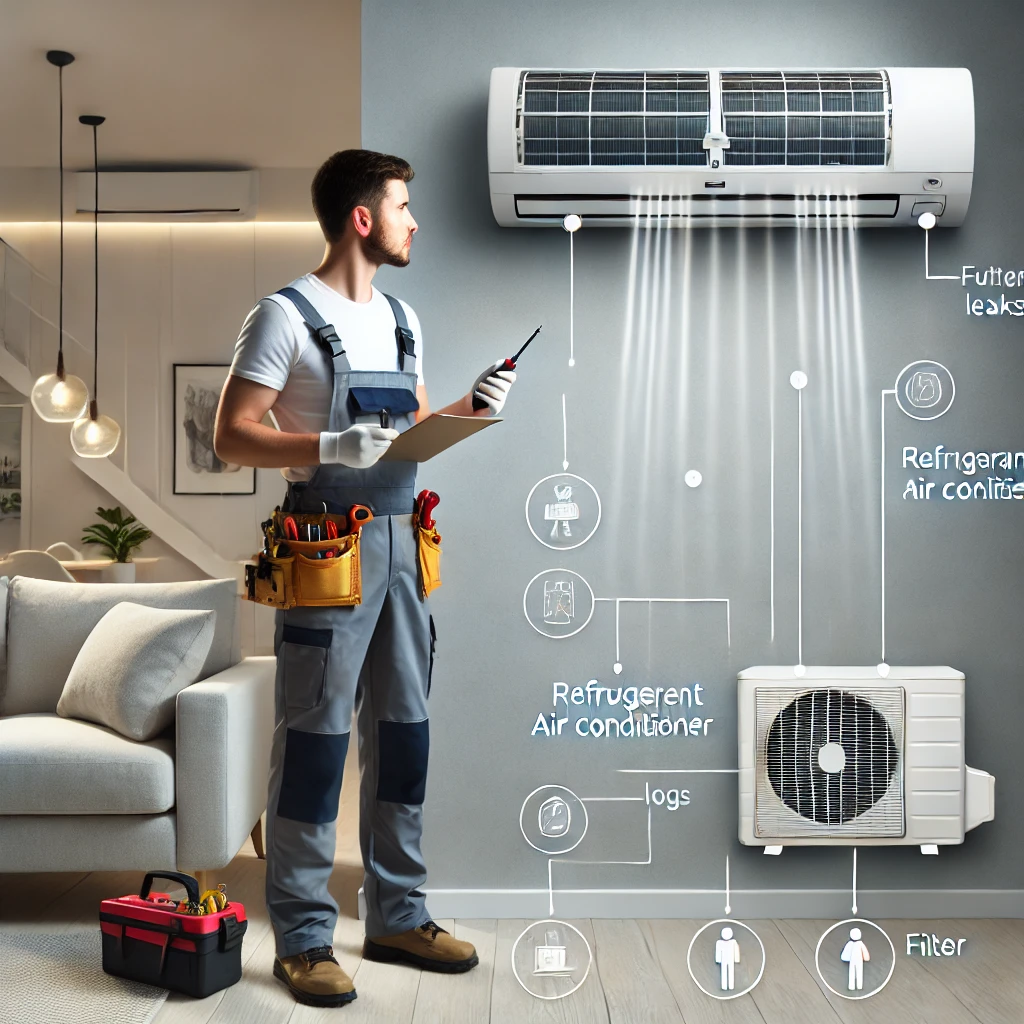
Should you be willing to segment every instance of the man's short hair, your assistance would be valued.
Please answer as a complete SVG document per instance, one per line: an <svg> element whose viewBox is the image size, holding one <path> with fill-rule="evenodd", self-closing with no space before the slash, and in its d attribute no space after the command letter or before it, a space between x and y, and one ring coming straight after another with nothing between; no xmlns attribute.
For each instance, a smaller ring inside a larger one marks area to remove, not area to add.
<svg viewBox="0 0 1024 1024"><path fill-rule="evenodd" d="M392 155L361 149L350 149L334 153L319 167L312 181L311 190L313 208L326 240L333 243L342 236L351 211L358 206L367 206L375 217L387 190L387 183L392 180L410 181L415 174L408 161Z"/></svg>

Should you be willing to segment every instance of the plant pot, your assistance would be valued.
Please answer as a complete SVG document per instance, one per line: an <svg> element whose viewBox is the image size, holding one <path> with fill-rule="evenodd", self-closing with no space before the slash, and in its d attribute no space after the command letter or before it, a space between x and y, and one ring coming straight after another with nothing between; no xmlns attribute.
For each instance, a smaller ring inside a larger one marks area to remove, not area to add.
<svg viewBox="0 0 1024 1024"><path fill-rule="evenodd" d="M116 562L100 570L100 581L114 583L134 583L136 579L136 567L134 561Z"/></svg>

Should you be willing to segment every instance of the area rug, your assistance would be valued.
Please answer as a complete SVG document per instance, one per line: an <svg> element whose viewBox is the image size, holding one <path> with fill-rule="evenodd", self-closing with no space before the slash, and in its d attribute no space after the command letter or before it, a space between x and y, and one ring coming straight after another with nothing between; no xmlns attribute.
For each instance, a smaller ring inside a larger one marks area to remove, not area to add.
<svg viewBox="0 0 1024 1024"><path fill-rule="evenodd" d="M166 990L108 975L102 969L101 936L99 925L56 926L52 925L0 925L0 987L3 993L0 999L0 1024L140 1024L149 1024L167 997Z"/></svg>

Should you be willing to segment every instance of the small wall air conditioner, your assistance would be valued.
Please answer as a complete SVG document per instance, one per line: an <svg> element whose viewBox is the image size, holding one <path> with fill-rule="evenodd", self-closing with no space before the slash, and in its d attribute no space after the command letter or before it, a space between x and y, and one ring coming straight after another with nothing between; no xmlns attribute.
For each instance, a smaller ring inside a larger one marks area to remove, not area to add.
<svg viewBox="0 0 1024 1024"><path fill-rule="evenodd" d="M257 171L204 171L188 172L140 171L122 172L101 170L99 177L99 213L107 220L162 222L204 221L209 222L248 220L255 216L259 184ZM77 177L77 211L92 214L94 207L94 182L92 172L78 172Z"/></svg>
<svg viewBox="0 0 1024 1024"><path fill-rule="evenodd" d="M744 844L778 848L787 845L918 845L925 847L962 843L966 831L994 817L994 777L964 764L964 674L947 667L892 667L883 679L875 667L807 667L804 676L797 676L793 667L752 667L739 674L739 839Z"/></svg>
<svg viewBox="0 0 1024 1024"><path fill-rule="evenodd" d="M502 67L491 70L488 117L488 163L492 210L501 226L555 226L568 214L580 214L586 226L627 225L638 216L671 226L768 226L838 222L860 226L910 226L922 212L934 213L939 224L961 225L970 199L974 161L974 109L972 79L969 70L939 68L809 69L565 70Z"/></svg>

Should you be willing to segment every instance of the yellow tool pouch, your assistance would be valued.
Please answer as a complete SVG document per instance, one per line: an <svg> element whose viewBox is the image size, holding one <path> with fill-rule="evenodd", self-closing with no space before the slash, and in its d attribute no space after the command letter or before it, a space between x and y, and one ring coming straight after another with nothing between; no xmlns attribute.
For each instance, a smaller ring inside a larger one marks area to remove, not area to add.
<svg viewBox="0 0 1024 1024"><path fill-rule="evenodd" d="M264 551L254 556L255 565L246 565L246 597L254 602L281 608L300 606L341 606L361 604L360 529L345 534L346 520L345 516L291 514L292 518L300 528L306 525L317 525L325 529L327 520L337 524L341 537L315 541L300 541L284 536L283 523L286 515L276 509L268 526L268 548L280 555L269 555ZM317 558L320 552L332 552L332 558Z"/></svg>
<svg viewBox="0 0 1024 1024"><path fill-rule="evenodd" d="M292 557L274 558L260 552L253 556L255 564L246 564L245 569L245 598L260 604L281 608L292 608L295 603L292 591L292 566L294 561Z"/></svg>
<svg viewBox="0 0 1024 1024"><path fill-rule="evenodd" d="M288 541L289 547L294 553L292 588L296 606L321 606L354 605L361 603L360 535L356 532L333 540L306 542ZM333 550L340 552L333 557L320 559L315 557L317 552Z"/></svg>
<svg viewBox="0 0 1024 1024"><path fill-rule="evenodd" d="M441 536L435 528L426 528L416 524L421 595L425 600L432 591L441 585L440 569L441 551Z"/></svg>

